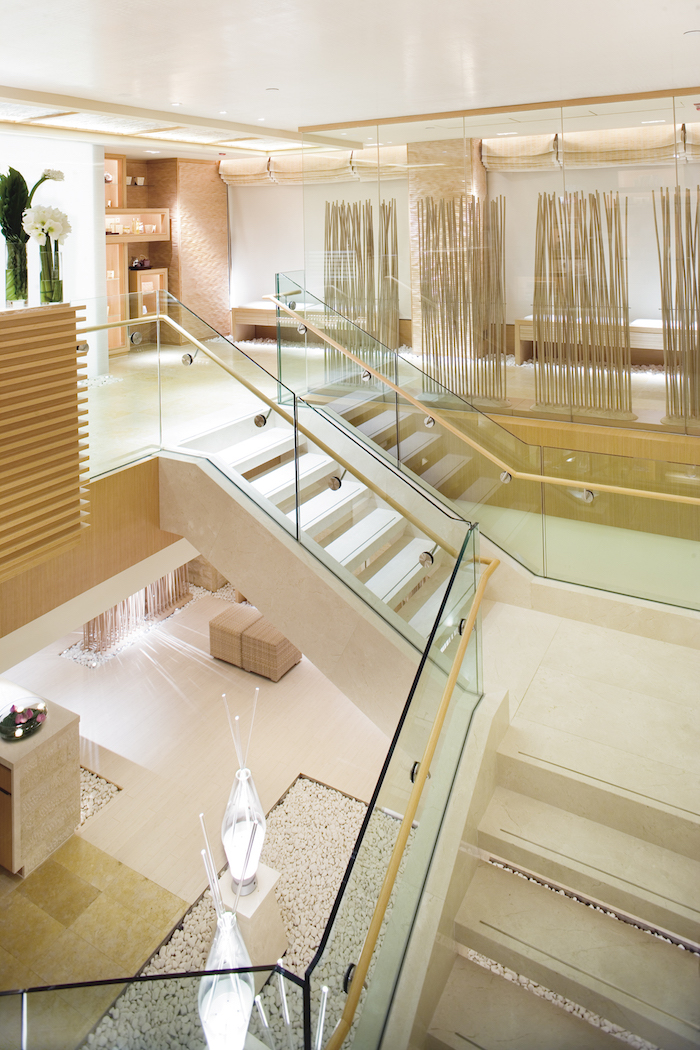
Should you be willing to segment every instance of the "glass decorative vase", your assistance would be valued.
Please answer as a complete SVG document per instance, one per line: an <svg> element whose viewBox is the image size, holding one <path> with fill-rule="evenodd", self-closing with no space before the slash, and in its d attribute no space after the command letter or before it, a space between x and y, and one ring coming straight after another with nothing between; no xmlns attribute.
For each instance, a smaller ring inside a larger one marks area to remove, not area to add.
<svg viewBox="0 0 700 1050"><path fill-rule="evenodd" d="M47 237L45 245L40 245L41 275L40 280L40 297L41 303L59 303L63 301L63 286L61 276L61 260L58 241L53 242Z"/></svg>
<svg viewBox="0 0 700 1050"><path fill-rule="evenodd" d="M6 304L8 308L13 308L25 306L28 299L27 259L27 245L25 241L6 239L6 250L7 254L6 269Z"/></svg>
<svg viewBox="0 0 700 1050"><path fill-rule="evenodd" d="M200 982L198 997L198 1010L207 1045L210 1050L243 1050L255 996L253 976L248 974L223 974L203 976ZM215 970L251 967L251 961L238 927L235 915L231 912L225 912L218 921L213 943L207 959L206 970Z"/></svg>
<svg viewBox="0 0 700 1050"><path fill-rule="evenodd" d="M263 845L266 828L265 816L249 769L241 768L237 772L223 820L221 833L223 846L227 858L234 891L245 895L255 890L257 870Z"/></svg>

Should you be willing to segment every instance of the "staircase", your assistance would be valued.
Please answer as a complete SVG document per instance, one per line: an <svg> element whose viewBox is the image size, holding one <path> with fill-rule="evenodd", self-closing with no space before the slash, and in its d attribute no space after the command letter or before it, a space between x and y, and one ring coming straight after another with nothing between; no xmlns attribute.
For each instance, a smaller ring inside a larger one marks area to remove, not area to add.
<svg viewBox="0 0 700 1050"><path fill-rule="evenodd" d="M471 949L664 1050L687 1050L700 1046L700 1008L699 957L690 950L700 939L700 823L697 785L688 774L662 760L641 762L625 751L623 740L609 746L516 717L503 739L497 755L497 786L478 828L477 846L483 859L478 864L455 918L454 937L462 956ZM458 956L433 1018L426 1044L430 1049L478 1046L485 1050L621 1046L619 1040ZM535 878L536 882L495 865L492 860ZM669 938L665 941L638 927L658 930ZM617 921L606 913L611 911L631 921Z"/></svg>

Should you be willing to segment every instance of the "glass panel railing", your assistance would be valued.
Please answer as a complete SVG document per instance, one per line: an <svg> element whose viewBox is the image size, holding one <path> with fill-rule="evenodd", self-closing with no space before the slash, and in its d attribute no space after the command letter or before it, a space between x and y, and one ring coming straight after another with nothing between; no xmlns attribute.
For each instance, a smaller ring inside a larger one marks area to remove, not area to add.
<svg viewBox="0 0 700 1050"><path fill-rule="evenodd" d="M274 376L170 296L163 305L163 319L158 322L161 449L206 460L318 558L329 570L421 652L436 616L438 599L469 527L460 514L395 471L369 442L334 425L327 417L278 384ZM177 344L166 343L165 332Z"/></svg>
<svg viewBox="0 0 700 1050"><path fill-rule="evenodd" d="M473 528L454 569L426 652L377 786L317 956L307 971L312 1011L320 1000L323 985L330 988L326 1007L330 1033L344 1010L348 986L364 944L384 877L409 801L413 783L444 694L449 671L461 639L460 628L468 616L478 579L478 531ZM378 966L383 957L382 940L394 938L394 927L404 929L410 909L418 906L425 874L466 736L471 715L479 700L479 630L475 630L470 640L417 811L366 983L372 995L391 997L396 974L389 965ZM352 1031L360 1021L366 994L363 990ZM343 1045L352 1045L352 1034Z"/></svg>
<svg viewBox="0 0 700 1050"><path fill-rule="evenodd" d="M700 564L694 520L698 504L674 502L666 496L696 499L700 468L696 464L560 449L526 443L489 415L479 401L458 396L424 373L413 360L382 347L368 332L352 332L359 327L316 300L315 328L331 338L336 327L352 334L351 342L367 351L366 363L379 377L327 347L324 382L305 395L326 412L375 443L385 456L426 489L435 491L466 519L479 521L482 532L534 573L551 578L698 609L698 578L680 568L684 562ZM623 489L651 492L652 496L595 492L593 505L585 489L596 481ZM277 278L281 292L293 279L309 311L315 297L299 290L304 278L302 273ZM596 432L580 439L587 449L601 438ZM620 447L634 449L636 440L627 434ZM578 484L561 486L559 479L570 479ZM281 359L284 374L285 350L282 346Z"/></svg>

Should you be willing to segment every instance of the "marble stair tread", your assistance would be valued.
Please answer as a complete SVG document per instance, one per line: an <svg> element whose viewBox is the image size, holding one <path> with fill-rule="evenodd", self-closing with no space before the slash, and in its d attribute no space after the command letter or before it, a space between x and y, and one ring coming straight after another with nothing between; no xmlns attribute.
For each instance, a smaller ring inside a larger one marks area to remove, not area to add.
<svg viewBox="0 0 700 1050"><path fill-rule="evenodd" d="M423 551L430 549L430 541L425 538L413 539L376 573L364 581L369 590L386 603L394 606L401 602L418 583L422 579L428 574L428 570L420 564L419 557Z"/></svg>
<svg viewBox="0 0 700 1050"><path fill-rule="evenodd" d="M300 528L311 536L315 536L338 522L342 516L350 511L352 505L357 498L367 491L365 486L358 482L343 481L341 488L337 490L327 490L302 503L299 509ZM294 522L296 518L296 509L286 514L290 521Z"/></svg>
<svg viewBox="0 0 700 1050"><path fill-rule="evenodd" d="M387 449L387 454L391 457L396 458L400 457L401 462L405 462L426 451L433 445L440 440L440 435L431 434L428 430L417 430L400 440L398 446L395 443L391 448Z"/></svg>
<svg viewBox="0 0 700 1050"><path fill-rule="evenodd" d="M698 958L629 925L610 918L575 901L488 864L479 864L455 919L455 937L460 942L666 1050L690 1050L700 1045L700 998L697 985Z"/></svg>
<svg viewBox="0 0 700 1050"><path fill-rule="evenodd" d="M649 842L552 805L498 786L478 827L478 845L498 857L640 919L695 942L700 942L700 863Z"/></svg>
<svg viewBox="0 0 700 1050"><path fill-rule="evenodd" d="M295 474L295 464L292 460L253 480L252 484L263 496L276 501L281 501L294 495L296 479ZM331 475L336 464L332 458L326 455L318 453L307 453L299 457L298 463L300 488L305 488Z"/></svg>
<svg viewBox="0 0 700 1050"><path fill-rule="evenodd" d="M386 431L391 429L395 429L397 424L397 412L393 409L387 409L356 425L356 429L360 431L366 437L370 439L374 439ZM398 413L398 419L399 423L409 415L408 411L403 410Z"/></svg>
<svg viewBox="0 0 700 1050"><path fill-rule="evenodd" d="M471 456L450 453L444 456L420 475L421 480L439 491L456 474L471 460Z"/></svg>
<svg viewBox="0 0 700 1050"><path fill-rule="evenodd" d="M260 433L221 450L217 453L217 457L224 463L235 468L239 473L243 474L260 466L294 449L294 436L293 431L276 427L268 428L261 428Z"/></svg>
<svg viewBox="0 0 700 1050"><path fill-rule="evenodd" d="M352 388L349 392L336 395L334 400L329 401L325 407L330 411L347 419L349 414L361 409L374 402L381 396L376 390L368 389L364 389L364 383L362 388L358 387Z"/></svg>
<svg viewBox="0 0 700 1050"><path fill-rule="evenodd" d="M425 1043L426 1050L464 1050L470 1046L482 1050L605 1050L619 1050L623 1045L613 1036L507 980L458 955L451 971L429 1027Z"/></svg>
<svg viewBox="0 0 700 1050"><path fill-rule="evenodd" d="M591 819L695 860L700 860L700 777L676 766L630 753L622 748L593 741L516 716L498 748L498 781L500 785Z"/></svg>
<svg viewBox="0 0 700 1050"><path fill-rule="evenodd" d="M386 544L391 542L400 535L405 526L405 521L399 512L389 509L377 508L351 527L339 537L333 541L325 548L328 554L352 572Z"/></svg>

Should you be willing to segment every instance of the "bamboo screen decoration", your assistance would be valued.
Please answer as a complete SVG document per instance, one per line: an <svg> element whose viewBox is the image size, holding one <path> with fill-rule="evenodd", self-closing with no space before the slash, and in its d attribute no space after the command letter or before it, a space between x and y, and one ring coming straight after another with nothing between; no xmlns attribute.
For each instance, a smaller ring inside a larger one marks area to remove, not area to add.
<svg viewBox="0 0 700 1050"><path fill-rule="evenodd" d="M147 623L165 615L190 596L187 565L183 565L119 603L85 624L83 628L83 649L93 652L103 652L115 646L131 633Z"/></svg>
<svg viewBox="0 0 700 1050"><path fill-rule="evenodd" d="M378 363L375 343L368 336L374 337L394 350L398 345L398 264L396 200L381 202L379 217L378 287L375 275L375 241L372 203L368 201L352 204L342 201L326 202L324 248L324 297L327 305L347 320L345 324L341 321L336 329L336 338L351 350L364 356L370 364ZM347 357L326 347L326 364L330 379L344 374L348 367Z"/></svg>
<svg viewBox="0 0 700 1050"><path fill-rule="evenodd" d="M539 408L633 420L631 393L631 369L627 265L627 198L621 206L619 194L605 194L602 200L598 192L585 198L583 193L540 195L538 203L533 314L536 401Z"/></svg>
<svg viewBox="0 0 700 1050"><path fill-rule="evenodd" d="M422 348L424 369L430 376L455 393L469 397L486 406L506 405L506 385L505 254L504 250L505 198L488 201L470 195L452 198L419 198L417 202L422 324Z"/></svg>
<svg viewBox="0 0 700 1050"><path fill-rule="evenodd" d="M676 423L684 419L700 420L700 186L697 186L694 203L689 189L675 188L672 212L669 189L661 189L658 212L655 194L653 199L660 272L662 309L664 361L666 392L666 416L663 422Z"/></svg>
<svg viewBox="0 0 700 1050"><path fill-rule="evenodd" d="M79 390L87 347L80 346L76 331L76 307L59 304L45 307L4 312L0 315L0 432L3 452L0 470L0 580L10 578L78 544L88 518L86 480L87 460L86 395Z"/></svg>

